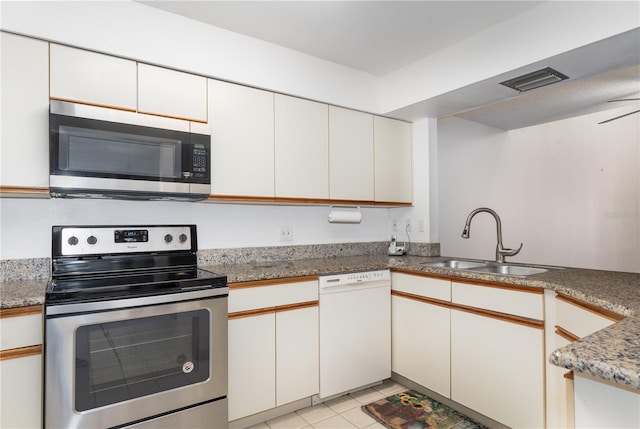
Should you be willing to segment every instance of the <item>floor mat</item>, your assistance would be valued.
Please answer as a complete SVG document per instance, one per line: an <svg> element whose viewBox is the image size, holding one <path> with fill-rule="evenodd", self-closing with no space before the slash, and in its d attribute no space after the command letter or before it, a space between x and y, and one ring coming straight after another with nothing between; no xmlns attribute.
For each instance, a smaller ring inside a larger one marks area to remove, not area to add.
<svg viewBox="0 0 640 429"><path fill-rule="evenodd" d="M362 406L363 410L389 429L485 429L483 426L445 405L413 390L409 390L374 402L370 404Z"/></svg>

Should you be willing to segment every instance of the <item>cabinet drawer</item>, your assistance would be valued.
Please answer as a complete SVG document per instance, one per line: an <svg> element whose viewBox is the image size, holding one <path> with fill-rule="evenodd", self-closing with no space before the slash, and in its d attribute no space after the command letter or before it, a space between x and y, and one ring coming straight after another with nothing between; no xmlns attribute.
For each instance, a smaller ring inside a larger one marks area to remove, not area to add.
<svg viewBox="0 0 640 429"><path fill-rule="evenodd" d="M558 297L556 299L556 321L558 326L581 338L591 334L597 331L613 324L615 321L588 309L573 304Z"/></svg>
<svg viewBox="0 0 640 429"><path fill-rule="evenodd" d="M255 282L255 288L251 282L244 283L242 287L234 288L234 284L230 284L229 300L228 309L229 313L279 306L318 300L318 280L304 281L276 284L265 285L261 282Z"/></svg>
<svg viewBox="0 0 640 429"><path fill-rule="evenodd" d="M543 320L543 291L535 289L525 289L519 290L483 285L452 282L452 302L455 304L460 304L523 317L532 319Z"/></svg>
<svg viewBox="0 0 640 429"><path fill-rule="evenodd" d="M34 345L39 345L43 343L42 328L42 314L30 314L26 315L13 317L4 317L0 318L0 350L6 350L24 347Z"/></svg>
<svg viewBox="0 0 640 429"><path fill-rule="evenodd" d="M392 273L392 290L403 292L444 301L451 301L451 282L448 280L432 278L423 276L397 273Z"/></svg>

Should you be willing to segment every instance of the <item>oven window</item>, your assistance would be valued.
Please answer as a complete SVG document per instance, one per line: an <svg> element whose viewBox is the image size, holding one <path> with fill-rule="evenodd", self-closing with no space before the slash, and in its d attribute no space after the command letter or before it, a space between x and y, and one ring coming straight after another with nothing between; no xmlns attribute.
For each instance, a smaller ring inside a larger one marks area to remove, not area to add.
<svg viewBox="0 0 640 429"><path fill-rule="evenodd" d="M84 326L76 331L76 350L75 407L77 411L83 411L185 386L204 381L210 377L210 314L207 309Z"/></svg>

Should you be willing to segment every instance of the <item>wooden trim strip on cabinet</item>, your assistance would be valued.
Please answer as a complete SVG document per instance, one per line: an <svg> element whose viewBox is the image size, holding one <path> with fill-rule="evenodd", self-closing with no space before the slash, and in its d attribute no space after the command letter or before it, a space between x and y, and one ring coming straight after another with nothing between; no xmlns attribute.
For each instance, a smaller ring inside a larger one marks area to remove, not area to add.
<svg viewBox="0 0 640 429"><path fill-rule="evenodd" d="M314 301L304 302L292 304L280 306L276 307L276 312L280 312L296 310L307 308L316 307L319 305L319 301Z"/></svg>
<svg viewBox="0 0 640 429"><path fill-rule="evenodd" d="M544 288L538 287L521 286L519 285L507 284L490 281L473 279L461 278L450 278L452 282L462 283L495 288L515 291L535 294L544 295Z"/></svg>
<svg viewBox="0 0 640 429"><path fill-rule="evenodd" d="M625 319L626 317L609 310L607 310L592 304L584 302L560 293L556 294L556 298L562 301L569 303L596 314L600 316L615 322L619 322Z"/></svg>
<svg viewBox="0 0 640 429"><path fill-rule="evenodd" d="M407 269L393 267L389 270L392 272L410 275L414 276L431 278L445 280L449 281L458 279L450 276L428 272L423 272L415 271Z"/></svg>
<svg viewBox="0 0 640 429"><path fill-rule="evenodd" d="M26 357L34 355L38 355L42 354L42 345L33 345L31 346L23 347L14 349L4 350L0 351L0 361L4 360L20 358Z"/></svg>
<svg viewBox="0 0 640 429"><path fill-rule="evenodd" d="M540 320L527 318L504 313L497 312L490 310L467 306L461 304L451 303L451 307L453 310L457 310L486 317L517 324L537 329L544 329L544 322Z"/></svg>
<svg viewBox="0 0 640 429"><path fill-rule="evenodd" d="M278 285L281 284L285 284L318 280L319 276L301 276L297 277L279 278L252 281L229 283L228 286L230 290L257 287Z"/></svg>
<svg viewBox="0 0 640 429"><path fill-rule="evenodd" d="M135 108L127 108L120 106L109 105L107 104L95 103L73 99L64 98L58 97L50 97L50 100L54 100L73 103L98 107L111 109L136 113L137 112Z"/></svg>
<svg viewBox="0 0 640 429"><path fill-rule="evenodd" d="M31 196L45 196L50 197L50 188L32 187L8 186L0 186L0 194L19 194Z"/></svg>
<svg viewBox="0 0 640 429"><path fill-rule="evenodd" d="M580 337L565 329L558 325L555 325L555 333L559 336L570 342L574 342L580 339Z"/></svg>
<svg viewBox="0 0 640 429"><path fill-rule="evenodd" d="M0 309L0 318L16 317L21 316L25 316L35 314L42 314L42 306L38 305L32 306L20 307Z"/></svg>
<svg viewBox="0 0 640 429"><path fill-rule="evenodd" d="M381 206L394 206L401 207L399 206L405 207L409 207L413 206L413 203L409 202L390 202L376 201L375 200L374 205Z"/></svg>
<svg viewBox="0 0 640 429"><path fill-rule="evenodd" d="M396 290L392 290L390 295L404 298L413 300L425 303L439 306L447 308L451 308L451 302L441 300L422 296Z"/></svg>
<svg viewBox="0 0 640 429"><path fill-rule="evenodd" d="M186 117L178 116L163 114L155 112L150 111L138 110L137 113L155 116L168 118L191 122L206 124L208 123L207 120L206 120L195 118Z"/></svg>
<svg viewBox="0 0 640 429"><path fill-rule="evenodd" d="M213 194L208 196L207 201L214 202L236 202L257 203L255 204L266 203L292 204L299 205L315 205L319 204L326 205L346 204L350 205L369 206L382 206L397 207L412 206L412 203L398 202L380 202L368 200L325 199L313 198L264 196L223 195L219 194Z"/></svg>
<svg viewBox="0 0 640 429"><path fill-rule="evenodd" d="M236 312L228 314L228 320L249 317L279 312L289 311L312 307L318 306L320 301L310 301L304 302L277 306L254 309Z"/></svg>
<svg viewBox="0 0 640 429"><path fill-rule="evenodd" d="M276 198L272 197L252 196L230 195L209 195L206 201L223 202L236 202L263 203L274 203Z"/></svg>
<svg viewBox="0 0 640 429"><path fill-rule="evenodd" d="M573 371L569 371L565 373L564 373L563 377L566 379L570 380L574 380L574 373Z"/></svg>

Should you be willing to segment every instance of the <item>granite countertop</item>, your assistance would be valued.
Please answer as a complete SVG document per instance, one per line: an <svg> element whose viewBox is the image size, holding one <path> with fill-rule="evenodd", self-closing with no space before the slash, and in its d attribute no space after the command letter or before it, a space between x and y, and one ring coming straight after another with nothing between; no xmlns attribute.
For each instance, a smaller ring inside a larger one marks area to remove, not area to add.
<svg viewBox="0 0 640 429"><path fill-rule="evenodd" d="M614 312L628 318L551 353L549 360L552 364L594 377L611 381L640 390L640 274L571 268L564 268L526 277L516 277L427 266L420 263L445 259L444 257L427 257L413 256L391 257L384 255L355 256L237 264L209 265L200 268L226 275L230 284L241 282L303 276L313 276L355 271L395 268L411 271L437 274L461 278L490 281L523 286L549 289ZM43 304L47 279L0 282L0 309Z"/></svg>

